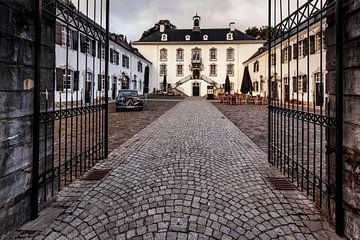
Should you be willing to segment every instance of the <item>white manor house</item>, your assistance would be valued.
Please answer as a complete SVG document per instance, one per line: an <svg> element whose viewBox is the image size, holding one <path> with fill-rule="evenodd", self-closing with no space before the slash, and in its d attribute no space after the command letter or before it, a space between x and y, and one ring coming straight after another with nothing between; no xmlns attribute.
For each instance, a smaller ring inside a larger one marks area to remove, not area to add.
<svg viewBox="0 0 360 240"><path fill-rule="evenodd" d="M208 86L214 86L215 88L221 88L225 82L226 77L229 76L232 88L235 92L239 91L243 74L244 67L242 63L252 55L264 42L247 35L239 30L235 29L235 23L231 22L228 28L215 28L205 29L201 28L201 17L197 15L193 17L193 29L183 29L169 28L165 26L164 21L159 22L160 26L157 31L153 31L141 38L140 40L133 42L133 46L137 48L142 55L152 63L153 70L150 75L151 80L149 85L150 91L163 89L164 76L166 77L167 89L170 88L181 94L188 96L206 96Z"/></svg>

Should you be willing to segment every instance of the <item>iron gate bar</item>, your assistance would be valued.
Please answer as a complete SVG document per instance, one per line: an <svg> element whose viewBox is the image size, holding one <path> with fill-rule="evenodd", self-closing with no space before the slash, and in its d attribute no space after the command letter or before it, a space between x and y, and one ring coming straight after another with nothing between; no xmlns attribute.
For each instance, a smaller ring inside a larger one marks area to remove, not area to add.
<svg viewBox="0 0 360 240"><path fill-rule="evenodd" d="M336 120L337 124L336 129L336 181L337 185L336 190L336 232L340 235L344 235L344 220L343 197L343 173L344 169L343 164L343 30L343 0L336 0L335 12L336 30Z"/></svg>

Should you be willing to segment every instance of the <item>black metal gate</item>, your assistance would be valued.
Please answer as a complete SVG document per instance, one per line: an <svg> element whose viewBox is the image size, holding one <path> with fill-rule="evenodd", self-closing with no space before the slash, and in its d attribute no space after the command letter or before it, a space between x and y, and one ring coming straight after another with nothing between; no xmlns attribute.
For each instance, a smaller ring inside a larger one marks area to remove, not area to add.
<svg viewBox="0 0 360 240"><path fill-rule="evenodd" d="M269 16L268 67L269 117L269 162L275 166L287 176L292 183L307 194L336 224L337 234L343 234L344 224L342 193L343 177L342 148L342 52L342 35L341 13L342 1L326 0L306 0L302 1L296 0L269 0ZM326 47L324 36L329 21L335 22L337 31L336 36L336 53L330 56L336 56L336 95L328 92L329 85L335 84L328 81L326 60L330 60ZM336 12L336 20L330 15Z"/></svg>
<svg viewBox="0 0 360 240"><path fill-rule="evenodd" d="M61 0L35 0L36 12L35 20L36 36L36 45L34 91L34 108L32 190L32 219L37 218L38 210L61 189L82 175L96 164L98 160L106 158L108 154L108 96L109 24L109 0L79 0L75 1ZM55 57L54 66L44 70L44 61L50 57ZM42 38L53 38L53 46L42 46ZM98 76L97 81L94 76Z"/></svg>

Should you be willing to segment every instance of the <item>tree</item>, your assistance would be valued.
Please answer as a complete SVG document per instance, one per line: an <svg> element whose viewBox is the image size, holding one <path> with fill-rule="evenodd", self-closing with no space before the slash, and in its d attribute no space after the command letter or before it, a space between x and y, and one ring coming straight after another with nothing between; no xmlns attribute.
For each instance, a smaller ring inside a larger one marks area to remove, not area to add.
<svg viewBox="0 0 360 240"><path fill-rule="evenodd" d="M143 32L141 39L142 39L154 33L154 32L158 32L160 29L160 25L163 24L165 25L165 29L168 30L176 30L177 28L176 26L172 24L169 20L161 20L157 23L151 28Z"/></svg>
<svg viewBox="0 0 360 240"><path fill-rule="evenodd" d="M251 27L249 27L249 28L245 30L245 33L250 36L252 36L259 40L267 40L268 36L268 26L263 26L259 28L255 26Z"/></svg>

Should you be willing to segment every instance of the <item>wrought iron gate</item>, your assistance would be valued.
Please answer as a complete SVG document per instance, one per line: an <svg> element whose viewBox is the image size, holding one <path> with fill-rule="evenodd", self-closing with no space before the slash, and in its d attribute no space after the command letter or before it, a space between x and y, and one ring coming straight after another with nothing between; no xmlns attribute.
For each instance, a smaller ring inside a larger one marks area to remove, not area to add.
<svg viewBox="0 0 360 240"><path fill-rule="evenodd" d="M38 214L38 209L62 188L81 176L100 160L106 158L108 153L108 102L109 86L108 79L109 41L109 0L77 0L73 1L63 0L35 0L36 10L35 24L36 32L36 45L34 91L33 164L32 175L32 219L36 218ZM44 70L44 62L51 56L55 56L55 65ZM53 46L42 46L42 38L53 37ZM50 29L45 26L51 25ZM97 81L94 76L98 76Z"/></svg>
<svg viewBox="0 0 360 240"><path fill-rule="evenodd" d="M342 148L342 59L341 45L342 41L341 18L342 1L326 0L304 0L300 6L300 0L269 0L269 17L268 66L269 118L269 162L275 166L287 176L293 184L306 193L336 224L337 234L343 234L344 219L343 215L342 186L343 177ZM329 23L330 15L336 11L336 57L337 61L336 70L336 93L329 93L329 83L326 68L326 57L329 53L326 48L324 33Z"/></svg>

